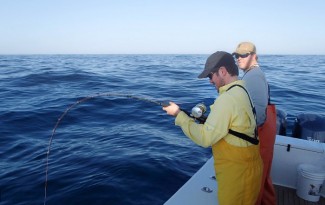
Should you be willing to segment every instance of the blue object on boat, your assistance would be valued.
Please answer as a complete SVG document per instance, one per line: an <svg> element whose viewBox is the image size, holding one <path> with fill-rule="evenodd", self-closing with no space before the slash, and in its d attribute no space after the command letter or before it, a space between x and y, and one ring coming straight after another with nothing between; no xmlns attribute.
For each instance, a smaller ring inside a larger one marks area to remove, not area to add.
<svg viewBox="0 0 325 205"><path fill-rule="evenodd" d="M296 117L293 129L293 137L324 143L325 141L325 116L318 114L310 114L302 113L304 114L300 114Z"/></svg>

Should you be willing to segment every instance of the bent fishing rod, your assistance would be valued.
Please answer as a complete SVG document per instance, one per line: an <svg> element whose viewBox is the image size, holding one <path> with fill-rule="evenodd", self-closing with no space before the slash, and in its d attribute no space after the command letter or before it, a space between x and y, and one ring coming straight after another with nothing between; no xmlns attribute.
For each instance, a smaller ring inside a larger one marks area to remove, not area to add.
<svg viewBox="0 0 325 205"><path fill-rule="evenodd" d="M136 96L128 94L116 93L110 92L106 92L104 93L98 93L94 95L86 97L83 98L77 101L68 107L58 119L52 131L52 133L49 141L48 148L46 154L45 178L44 197L44 205L46 205L47 194L48 178L49 156L53 139L54 136L58 127L62 120L67 114L69 111L78 105L89 100L99 97L121 97L145 102L153 104L164 107L169 106L169 103L168 103L164 101L161 102L153 99L150 99L143 97ZM186 112L188 111L183 110L186 114L192 117L200 123L203 124L207 118L203 115L206 111L206 107L203 103L199 103L194 107L192 109L192 113Z"/></svg>

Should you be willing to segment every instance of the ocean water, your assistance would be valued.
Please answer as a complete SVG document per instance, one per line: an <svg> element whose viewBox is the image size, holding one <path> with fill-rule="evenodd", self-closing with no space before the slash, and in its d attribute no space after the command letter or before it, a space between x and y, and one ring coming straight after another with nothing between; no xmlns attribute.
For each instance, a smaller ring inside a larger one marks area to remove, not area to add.
<svg viewBox="0 0 325 205"><path fill-rule="evenodd" d="M108 93L112 95L98 96L82 102L70 109L59 123L55 132L49 154L46 204L151 204L162 204L188 180L211 156L211 149L199 147L186 137L178 127L174 126L174 118L166 115L158 105L147 100L158 102L171 100L180 104L183 109L189 110L198 103L212 104L218 94L206 79L197 80L197 75L202 71L207 55L2 55L0 59L0 89L2 106L0 108L0 204L18 205L44 204L46 159L50 139L54 128L59 118L71 105L88 96L95 96L100 93ZM287 136L291 135L290 130L297 115L301 113L325 114L325 56L261 55L259 60L269 82L273 101L277 107L287 113ZM142 99L128 98L128 94Z"/></svg>

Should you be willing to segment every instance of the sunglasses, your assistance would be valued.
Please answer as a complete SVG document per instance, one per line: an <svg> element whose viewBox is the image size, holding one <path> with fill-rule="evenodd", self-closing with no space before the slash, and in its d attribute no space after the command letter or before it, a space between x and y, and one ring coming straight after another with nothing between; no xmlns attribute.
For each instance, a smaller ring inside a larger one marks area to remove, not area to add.
<svg viewBox="0 0 325 205"><path fill-rule="evenodd" d="M248 53L244 54L236 54L234 55L237 60L240 56L240 58L244 58L248 57L251 53Z"/></svg>
<svg viewBox="0 0 325 205"><path fill-rule="evenodd" d="M208 74L207 78L208 77L211 81L214 73L212 72L211 72L212 73Z"/></svg>

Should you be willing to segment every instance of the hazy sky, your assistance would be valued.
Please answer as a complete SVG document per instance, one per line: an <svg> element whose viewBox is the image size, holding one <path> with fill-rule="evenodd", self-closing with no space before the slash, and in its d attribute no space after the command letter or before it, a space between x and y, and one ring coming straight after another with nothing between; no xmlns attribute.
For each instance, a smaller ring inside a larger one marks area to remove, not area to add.
<svg viewBox="0 0 325 205"><path fill-rule="evenodd" d="M233 51L240 41L249 41L256 43L258 54L320 54L325 55L325 0L222 0L86 0L0 0L0 54L210 54L218 50Z"/></svg>

